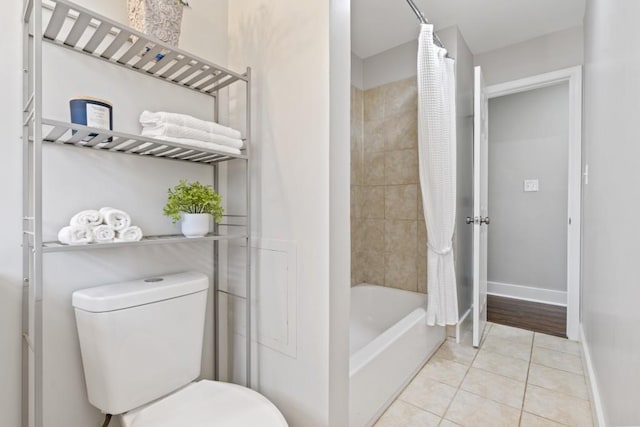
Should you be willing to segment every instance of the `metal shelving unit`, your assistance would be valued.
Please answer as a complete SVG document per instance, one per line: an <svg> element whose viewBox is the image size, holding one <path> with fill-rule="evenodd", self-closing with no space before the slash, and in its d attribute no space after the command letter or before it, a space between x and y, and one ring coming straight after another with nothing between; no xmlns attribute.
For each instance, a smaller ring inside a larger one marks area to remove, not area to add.
<svg viewBox="0 0 640 427"><path fill-rule="evenodd" d="M23 207L23 363L22 376L23 426L43 427L43 264L46 253L98 250L117 250L123 247L180 244L208 241L214 244L213 306L217 320L219 272L218 266L219 242L225 240L244 240L246 248L246 384L251 386L251 259L250 246L251 225L250 216L251 71L248 67L244 73L237 73L169 45L66 0L23 0ZM245 223L215 225L214 232L202 238L189 239L179 235L147 236L141 242L97 244L73 246L43 241L42 195L43 169L42 144L55 144L71 149L78 147L85 150L103 151L211 165L213 170L213 186L218 191L220 162L235 160L246 161L246 215L229 215L227 219L240 220ZM235 83L244 83L246 87L246 116L245 147L240 154L201 147L196 148L168 141L52 120L43 117L43 43L47 43L169 83L212 97L214 108L214 120L218 120L220 90ZM45 28L43 16L46 10L50 15ZM221 234L220 227L230 230L242 230ZM214 354L218 354L218 340L216 335Z"/></svg>

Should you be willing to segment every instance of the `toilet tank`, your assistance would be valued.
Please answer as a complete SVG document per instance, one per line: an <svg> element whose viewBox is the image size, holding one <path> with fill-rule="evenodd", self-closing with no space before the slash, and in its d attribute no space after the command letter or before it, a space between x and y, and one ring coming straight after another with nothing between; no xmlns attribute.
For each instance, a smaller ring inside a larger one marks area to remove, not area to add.
<svg viewBox="0 0 640 427"><path fill-rule="evenodd" d="M120 414L164 396L196 379L200 373L207 295L209 281L206 275L196 272L181 273L85 289L74 292L72 298L75 313L89 402L105 413Z"/></svg>

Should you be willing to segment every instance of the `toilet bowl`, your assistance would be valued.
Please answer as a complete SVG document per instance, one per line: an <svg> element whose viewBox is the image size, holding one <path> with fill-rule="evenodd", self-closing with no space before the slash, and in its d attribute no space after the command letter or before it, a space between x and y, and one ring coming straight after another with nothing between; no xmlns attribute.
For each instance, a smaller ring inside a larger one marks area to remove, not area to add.
<svg viewBox="0 0 640 427"><path fill-rule="evenodd" d="M74 292L72 297L89 402L104 413L120 416L122 427L286 427L287 423L281 413L267 398L248 388L233 384L207 380L194 381L200 376L204 333L204 326L209 279L206 275L196 272L182 273L90 288Z"/></svg>
<svg viewBox="0 0 640 427"><path fill-rule="evenodd" d="M238 385L206 380L202 380L191 384L176 392L157 401L126 413L121 416L122 427L249 427L253 426L268 427L286 427L287 423L282 415L274 405L262 395L250 389Z"/></svg>

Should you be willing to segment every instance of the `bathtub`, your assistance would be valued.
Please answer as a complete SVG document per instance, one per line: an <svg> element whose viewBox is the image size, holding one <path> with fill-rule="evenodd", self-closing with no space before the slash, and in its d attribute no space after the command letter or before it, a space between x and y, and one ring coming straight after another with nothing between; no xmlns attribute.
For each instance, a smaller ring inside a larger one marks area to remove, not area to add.
<svg viewBox="0 0 640 427"><path fill-rule="evenodd" d="M393 401L445 339L445 327L428 327L425 322L426 295L413 292L366 284L362 284L351 288L350 349L350 427L360 427L371 426Z"/></svg>

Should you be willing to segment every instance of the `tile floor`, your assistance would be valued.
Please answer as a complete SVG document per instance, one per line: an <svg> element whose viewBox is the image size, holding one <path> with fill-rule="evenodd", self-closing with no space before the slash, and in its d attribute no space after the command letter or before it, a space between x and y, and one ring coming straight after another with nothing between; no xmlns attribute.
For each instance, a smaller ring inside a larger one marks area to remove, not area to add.
<svg viewBox="0 0 640 427"><path fill-rule="evenodd" d="M378 421L374 427L402 427L459 426L482 427L518 426L527 427L558 426L588 427L593 425L591 413L590 396L579 344L565 339L496 324L488 324L479 350L464 344L457 344L451 340L446 341Z"/></svg>

